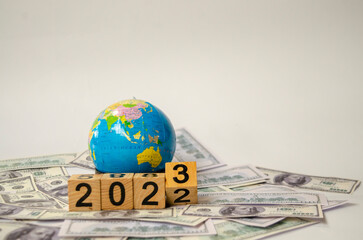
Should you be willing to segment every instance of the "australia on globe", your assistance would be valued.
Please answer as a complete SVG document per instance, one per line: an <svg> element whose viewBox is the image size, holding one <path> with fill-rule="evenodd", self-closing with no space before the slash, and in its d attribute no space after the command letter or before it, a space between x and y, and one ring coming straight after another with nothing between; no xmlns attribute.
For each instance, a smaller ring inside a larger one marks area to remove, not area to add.
<svg viewBox="0 0 363 240"><path fill-rule="evenodd" d="M170 162L174 155L176 143L175 131L168 117L159 109L150 103L145 101L133 99L118 102L109 106L105 110L100 113L94 122L89 133L88 143L90 154L98 171L108 173L126 173L131 172L140 173L155 172L164 170L166 162Z"/></svg>

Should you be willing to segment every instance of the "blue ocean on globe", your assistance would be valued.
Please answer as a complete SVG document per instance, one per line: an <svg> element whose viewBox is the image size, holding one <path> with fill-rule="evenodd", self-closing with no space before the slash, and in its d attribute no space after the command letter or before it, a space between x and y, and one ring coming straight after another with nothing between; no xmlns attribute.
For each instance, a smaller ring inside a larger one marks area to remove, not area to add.
<svg viewBox="0 0 363 240"><path fill-rule="evenodd" d="M166 162L170 162L174 155L176 143L175 131L169 119L161 110L149 103L141 100L132 99L115 103L101 112L94 122L90 131L88 144L91 158L93 159L96 169L101 172L108 173L129 173L127 172L142 173L155 172L164 170Z"/></svg>

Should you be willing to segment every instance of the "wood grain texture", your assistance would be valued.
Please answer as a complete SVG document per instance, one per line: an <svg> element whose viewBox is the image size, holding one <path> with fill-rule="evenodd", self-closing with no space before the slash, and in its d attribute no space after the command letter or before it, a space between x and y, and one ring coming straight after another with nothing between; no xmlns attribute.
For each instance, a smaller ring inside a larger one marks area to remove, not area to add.
<svg viewBox="0 0 363 240"><path fill-rule="evenodd" d="M134 175L134 209L156 209L165 208L165 173L138 173Z"/></svg>
<svg viewBox="0 0 363 240"><path fill-rule="evenodd" d="M103 175L97 174L80 174L76 175L73 175L69 178L68 183L69 211L92 211L101 210L100 184L100 180ZM83 200L80 198L84 198L88 193L90 194Z"/></svg>
<svg viewBox="0 0 363 240"><path fill-rule="evenodd" d="M101 181L101 210L114 210L129 209L133 209L133 179L134 173L111 173L107 174L103 174Z"/></svg>

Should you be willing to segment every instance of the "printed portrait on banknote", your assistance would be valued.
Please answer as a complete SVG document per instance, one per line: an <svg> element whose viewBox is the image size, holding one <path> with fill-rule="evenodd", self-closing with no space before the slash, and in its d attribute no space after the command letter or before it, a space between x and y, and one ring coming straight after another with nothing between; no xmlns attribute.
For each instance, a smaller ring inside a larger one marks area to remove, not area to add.
<svg viewBox="0 0 363 240"><path fill-rule="evenodd" d="M250 206L227 206L225 207L224 207L219 211L221 215L225 216L229 216L238 215L238 216L245 215L252 215L263 212L266 210L262 207Z"/></svg>
<svg viewBox="0 0 363 240"><path fill-rule="evenodd" d="M57 236L58 228L48 227L29 225L16 229L8 234L5 238L5 240L54 240L59 238Z"/></svg>
<svg viewBox="0 0 363 240"><path fill-rule="evenodd" d="M4 180L13 178L22 177L22 174L18 172L14 171L3 171L5 172L0 172L0 180Z"/></svg>
<svg viewBox="0 0 363 240"><path fill-rule="evenodd" d="M286 184L292 186L301 186L306 184L310 182L311 181L311 177L303 175L287 173L282 173L284 174L280 174L274 177L274 183L279 184Z"/></svg>
<svg viewBox="0 0 363 240"><path fill-rule="evenodd" d="M139 211L135 210L124 210L122 211L107 211L97 212L93 215L96 217L106 218L109 217L131 217L139 214Z"/></svg>
<svg viewBox="0 0 363 240"><path fill-rule="evenodd" d="M0 203L0 216L7 215L11 215L16 214L22 210L22 208L15 206L7 205Z"/></svg>

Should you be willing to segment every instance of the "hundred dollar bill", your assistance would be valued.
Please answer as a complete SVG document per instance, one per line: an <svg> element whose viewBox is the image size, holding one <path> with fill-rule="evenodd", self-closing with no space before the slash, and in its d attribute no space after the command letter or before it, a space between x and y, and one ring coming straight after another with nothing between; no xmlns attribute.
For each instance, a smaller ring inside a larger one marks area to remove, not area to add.
<svg viewBox="0 0 363 240"><path fill-rule="evenodd" d="M249 165L247 165L216 171L208 171L197 174L197 179L198 187L202 188L203 187L217 186L219 185L246 184L250 182L255 182L259 180L263 181L268 177L254 167Z"/></svg>
<svg viewBox="0 0 363 240"><path fill-rule="evenodd" d="M192 227L172 224L129 220L105 220L101 221L83 220L65 220L65 221L60 230L59 236L64 237L80 237L117 236L140 237L153 237L186 236L215 235L216 233L212 221L208 220L196 227Z"/></svg>
<svg viewBox="0 0 363 240"><path fill-rule="evenodd" d="M9 193L18 193L34 191L38 190L37 186L36 185L32 176L28 176L24 177L16 178L0 181L0 194Z"/></svg>
<svg viewBox="0 0 363 240"><path fill-rule="evenodd" d="M325 210L329 210L340 206L344 205L348 203L348 200L328 200L328 205L326 206L322 206L322 208L325 212Z"/></svg>
<svg viewBox="0 0 363 240"><path fill-rule="evenodd" d="M68 165L70 161L74 159L76 156L75 152L74 154L60 154L43 156L33 157L15 159L3 160L0 161L0 171L16 170L32 168L40 168L56 166L64 166Z"/></svg>
<svg viewBox="0 0 363 240"><path fill-rule="evenodd" d="M264 217L293 217L316 218L323 218L323 214L322 210L321 205L256 205L200 205L191 205L183 211L182 215L193 216L197 216L215 218L232 218L253 216Z"/></svg>
<svg viewBox="0 0 363 240"><path fill-rule="evenodd" d="M145 218L139 219L145 221L162 222L175 224L179 225L192 226L196 226L204 222L209 219L206 217L202 217L186 216L182 215L182 211L183 212L185 207L183 206L175 206L177 207L173 207L175 215L173 217L157 218Z"/></svg>
<svg viewBox="0 0 363 240"><path fill-rule="evenodd" d="M149 209L137 210L133 209L129 210L100 211L78 212L72 212L57 210L48 210L41 215L38 219L41 220L46 220L69 219L88 219L92 220L111 219L123 219L146 218L167 218L173 216L173 208L166 208L164 209Z"/></svg>
<svg viewBox="0 0 363 240"><path fill-rule="evenodd" d="M30 208L25 208L17 206L1 203L0 204L0 218L13 219L37 219L40 215L46 211L47 210L42 209Z"/></svg>
<svg viewBox="0 0 363 240"><path fill-rule="evenodd" d="M231 191L230 189L225 187L226 186L214 186L210 187L198 188L198 192L218 192Z"/></svg>
<svg viewBox="0 0 363 240"><path fill-rule="evenodd" d="M17 222L4 222L6 223L1 223L0 230L0 239L9 240L17 240L28 239L26 240L41 239L54 240L58 239L57 234L58 236L59 229L58 227L42 226L30 224L21 223Z"/></svg>
<svg viewBox="0 0 363 240"><path fill-rule="evenodd" d="M346 179L333 177L326 177L307 175L300 174L275 170L264 168L257 168L270 177L270 182L274 184L278 184L285 185L292 187L315 190L320 191L325 191L329 192L350 194L354 192L357 187L359 186L360 182L359 180Z"/></svg>
<svg viewBox="0 0 363 240"><path fill-rule="evenodd" d="M292 192L272 193L266 193L232 192L209 192L205 193L198 193L198 203L201 204L276 204L280 205L285 204L305 204L316 205L314 204L328 205L327 199L324 195L315 193Z"/></svg>
<svg viewBox="0 0 363 240"><path fill-rule="evenodd" d="M226 187L232 188L245 187L258 185L263 184L265 184L267 180L265 180L269 177L266 176L266 179L263 179L255 181L247 182L238 184L226 185Z"/></svg>
<svg viewBox="0 0 363 240"><path fill-rule="evenodd" d="M252 189L265 185L265 183L257 183L259 184L250 185L234 186L223 186L226 188L230 190L231 191L237 192Z"/></svg>
<svg viewBox="0 0 363 240"><path fill-rule="evenodd" d="M91 169L94 170L95 168L95 166L92 159L89 154L89 150L87 150L83 152L77 155L77 156L74 160L69 163L76 166L87 169Z"/></svg>
<svg viewBox="0 0 363 240"><path fill-rule="evenodd" d="M35 192L18 193L0 194L0 203L4 203L17 206L35 208L57 209L62 209L62 206L54 199L38 191L33 191Z"/></svg>
<svg viewBox="0 0 363 240"><path fill-rule="evenodd" d="M196 161L197 165L197 170L200 171L220 167L227 164L222 163L209 151L197 140L186 130L183 128L175 130L176 136L176 148L173 161L184 162Z"/></svg>
<svg viewBox="0 0 363 240"><path fill-rule="evenodd" d="M265 228L283 220L286 217L268 217L264 218L258 217L248 217L244 218L232 218L228 220L232 221L236 221L235 222L250 226L259 227Z"/></svg>
<svg viewBox="0 0 363 240"><path fill-rule="evenodd" d="M50 178L36 183L40 191L64 203L68 203L68 176L55 176L57 177Z"/></svg>
<svg viewBox="0 0 363 240"><path fill-rule="evenodd" d="M251 240L264 238L273 235L284 232L318 223L318 222L311 221L298 218L287 218L269 227L263 228L249 226L232 221L219 219L213 220L213 222L217 232L218 239L224 239L235 240L246 239ZM179 238L182 240L201 240L216 239L208 236L200 236L198 237L192 237L194 238L185 237Z"/></svg>
<svg viewBox="0 0 363 240"><path fill-rule="evenodd" d="M253 188L252 187L243 191L244 192L263 192L265 193L270 192L274 193L275 192L296 192L296 190L292 188L284 186L278 185L267 184L263 184L258 186L257 186Z"/></svg>
<svg viewBox="0 0 363 240"><path fill-rule="evenodd" d="M47 168L36 168L19 170L15 171L16 170L12 170L0 172L0 181L3 180L14 178L29 176L33 176L35 182L47 179L47 178L57 176L67 176L69 175L67 171L64 167L51 167Z"/></svg>

